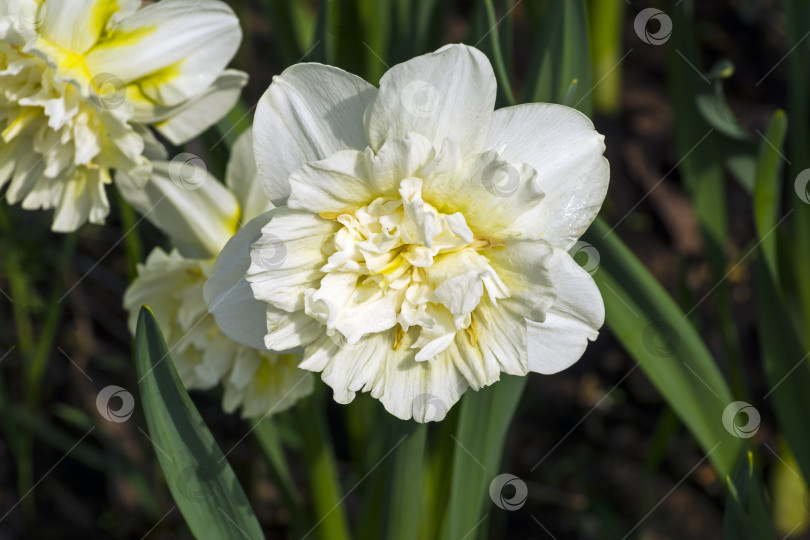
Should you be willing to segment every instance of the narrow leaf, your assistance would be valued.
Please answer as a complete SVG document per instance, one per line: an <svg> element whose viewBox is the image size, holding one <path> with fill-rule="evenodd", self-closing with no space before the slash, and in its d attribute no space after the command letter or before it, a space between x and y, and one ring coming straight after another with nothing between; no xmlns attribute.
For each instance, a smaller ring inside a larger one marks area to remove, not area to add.
<svg viewBox="0 0 810 540"><path fill-rule="evenodd" d="M721 419L726 406L733 402L731 393L714 360L695 329L671 297L616 235L610 232L606 224L598 217L584 237L599 253L599 266L593 275L605 301L607 325L637 362L703 448L720 474L724 476L732 472L742 447L741 440L731 435L723 426Z"/></svg>
<svg viewBox="0 0 810 540"><path fill-rule="evenodd" d="M778 110L774 115L769 124L763 139L760 145L759 156L756 169L756 180L754 192L754 213L757 232L760 242L760 248L771 273L778 286L777 251L777 237L773 233L777 223L781 190L781 175L783 164L783 159L781 155L787 129L787 118L784 111Z"/></svg>
<svg viewBox="0 0 810 540"><path fill-rule="evenodd" d="M149 308L143 306L139 315L135 340L135 360L140 381L139 386L150 437L155 446L157 458L178 508L195 537L199 539L263 539L262 530L235 475L184 388L175 369L154 315Z"/></svg>
<svg viewBox="0 0 810 540"><path fill-rule="evenodd" d="M486 526L481 523L484 510L490 504L489 487L493 479L503 472L499 470L507 433L527 380L526 377L503 375L500 381L477 392L467 391L463 397L455 436L452 436L455 443L450 491L441 538L447 540L461 538L472 533L475 528Z"/></svg>
<svg viewBox="0 0 810 540"><path fill-rule="evenodd" d="M763 540L774 537L766 504L762 484L755 472L753 454L749 451L746 459L741 460L733 476L726 479L728 491L724 519L724 536L726 540Z"/></svg>
<svg viewBox="0 0 810 540"><path fill-rule="evenodd" d="M390 540L416 540L418 532L420 517L420 503L422 483L422 469L424 458L427 430L425 424L392 420L395 424L392 431L397 440L393 443L398 445L391 458L387 479L388 490L385 525L386 531L384 537Z"/></svg>
<svg viewBox="0 0 810 540"><path fill-rule="evenodd" d="M810 479L810 432L807 428L807 418L810 413L810 367L807 353L794 329L793 325L785 308L785 303L763 258L759 258L756 267L757 296L761 353L769 389L763 398L771 401L776 414L777 420L788 440L805 479Z"/></svg>

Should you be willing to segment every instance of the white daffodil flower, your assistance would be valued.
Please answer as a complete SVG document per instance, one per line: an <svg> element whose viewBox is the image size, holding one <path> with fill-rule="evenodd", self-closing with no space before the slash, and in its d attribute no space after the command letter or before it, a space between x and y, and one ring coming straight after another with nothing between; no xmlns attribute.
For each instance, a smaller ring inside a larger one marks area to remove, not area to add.
<svg viewBox="0 0 810 540"><path fill-rule="evenodd" d="M164 150L147 128L151 126L176 145L201 133L231 109L247 79L245 73L225 69L240 44L241 34L237 18L225 3L214 0L166 0L141 7L142 0L0 0L0 189L9 184L4 196L12 204L22 201L23 209L55 209L53 231L71 232L86 222L101 224L110 210L104 187L111 182L111 169L121 170L144 183L150 176L149 157L159 157Z"/></svg>
<svg viewBox="0 0 810 540"><path fill-rule="evenodd" d="M221 382L224 386L223 407L229 413L241 406L244 417L263 416L286 409L313 390L312 373L297 368L301 354L280 354L250 347L234 342L219 330L204 301L203 288L214 267L215 260L221 249L237 229L241 219L248 220L274 207L264 195L258 180L252 149L252 138L249 132L237 139L226 173L226 186L221 184L207 172L202 161L186 153L169 162L155 161L153 176L142 189L132 178L119 172L116 181L124 197L149 220L168 235L175 247L170 253L156 247L144 263L138 266L138 276L125 293L124 306L129 312L129 327L134 333L140 307L147 304L152 308L164 334L174 363L185 386L190 389L209 389Z"/></svg>
<svg viewBox="0 0 810 540"><path fill-rule="evenodd" d="M603 299L590 275L575 263L568 252L594 219L606 195L610 175L602 138L588 118L572 108L548 104L526 104L494 111L497 84L487 56L472 47L452 45L393 67L382 77L379 89L344 71L319 64L298 64L276 78L256 109L254 149L261 181L269 198L281 206L251 221L226 245L204 290L209 307L223 331L243 344L279 350L306 347L302 367L320 373L339 403L349 403L358 391L368 391L397 418L440 421L468 386L476 390L497 381L501 374L556 373L577 361L604 321ZM257 311L263 312L265 327L259 328Z"/></svg>

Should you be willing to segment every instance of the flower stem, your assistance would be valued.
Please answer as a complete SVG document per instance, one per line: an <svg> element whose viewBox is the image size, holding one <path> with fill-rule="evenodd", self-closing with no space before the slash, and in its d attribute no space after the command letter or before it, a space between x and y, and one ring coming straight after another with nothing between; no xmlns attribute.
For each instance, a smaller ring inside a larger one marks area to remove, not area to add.
<svg viewBox="0 0 810 540"><path fill-rule="evenodd" d="M486 8L487 16L491 29L489 34L493 50L495 65L501 85L509 105L515 105L516 103L509 78L504 61L501 49L498 28L499 21L497 20L492 0L484 0Z"/></svg>
<svg viewBox="0 0 810 540"><path fill-rule="evenodd" d="M301 401L299 409L300 426L304 444L304 455L312 493L313 512L316 522L313 532L318 528L318 537L330 540L348 540L350 536L347 519L330 437L325 420L322 390L316 390L312 395Z"/></svg>

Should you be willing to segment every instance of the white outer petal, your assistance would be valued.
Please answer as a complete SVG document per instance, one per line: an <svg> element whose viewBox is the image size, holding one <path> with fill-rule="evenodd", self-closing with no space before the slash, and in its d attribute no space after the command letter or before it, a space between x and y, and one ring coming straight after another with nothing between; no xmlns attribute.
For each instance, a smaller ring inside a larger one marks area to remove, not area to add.
<svg viewBox="0 0 810 540"><path fill-rule="evenodd" d="M568 250L586 230L597 214L606 196L610 176L609 165L603 154L605 149L604 136L596 132L590 119L574 109L560 105L531 103L502 109L495 112L493 124L485 147L498 151L502 159L508 162L525 162L537 171L536 184L546 195L536 209L521 217L512 227L543 238L556 247Z"/></svg>
<svg viewBox="0 0 810 540"><path fill-rule="evenodd" d="M245 131L235 142L231 150L230 158L226 166L225 184L235 194L242 210L241 222L245 223L257 216L270 210L275 207L268 199L259 181L253 150L252 128Z"/></svg>
<svg viewBox="0 0 810 540"><path fill-rule="evenodd" d="M180 145L202 133L227 114L234 106L239 99L243 87L247 84L248 78L246 73L236 70L225 70L211 85L204 93L192 98L166 113L168 117L153 127L175 145ZM136 120L148 122L150 118L141 118L136 108L135 115Z"/></svg>
<svg viewBox="0 0 810 540"><path fill-rule="evenodd" d="M367 145L363 128L363 113L376 92L375 88L362 79L337 68L314 63L292 65L275 79L258 104L254 122L254 149L260 177L266 192L275 205L282 204L290 194L289 176L307 162L325 159L340 150L363 150Z"/></svg>
<svg viewBox="0 0 810 540"><path fill-rule="evenodd" d="M549 268L557 297L542 323L526 320L528 338L527 342L529 369L542 374L553 374L569 367L581 357L587 346L588 341L594 341L598 336L598 331L604 321L604 304L598 288L590 275L576 263L570 255L563 250L555 249Z"/></svg>
<svg viewBox="0 0 810 540"><path fill-rule="evenodd" d="M395 66L386 72L380 80L380 90L366 112L364 121L369 145L377 151L387 140L405 137L410 131L424 135L438 148L447 137L456 140L465 156L482 150L491 125L496 96L496 82L493 70L486 56L477 49L463 45L448 45L432 53L417 57Z"/></svg>
<svg viewBox="0 0 810 540"><path fill-rule="evenodd" d="M237 228L239 212L239 205L234 195L215 178L206 171L190 162L184 164L183 175L192 167L195 171L188 182L184 182L174 169L179 169L179 162L154 162L152 178L142 187L126 173L119 172L116 176L116 183L124 198L140 213L172 239L173 243L185 257L212 258L216 256Z"/></svg>
<svg viewBox="0 0 810 540"><path fill-rule="evenodd" d="M274 211L270 211L251 220L229 240L217 258L213 273L204 286L204 297L210 313L214 316L218 326L228 337L237 342L256 349L265 350L264 337L267 332L266 313L267 304L254 298L250 285L246 279L246 273L250 263L250 247L261 234L261 230L270 220Z"/></svg>
<svg viewBox="0 0 810 540"><path fill-rule="evenodd" d="M229 5L217 0L164 0L146 6L114 24L108 33L109 38L100 40L84 57L90 73L108 73L120 78L127 84L135 84L142 94L152 101L165 106L176 105L202 92L218 77L235 54L242 38L238 20ZM137 33L145 29L151 30L143 36Z"/></svg>
<svg viewBox="0 0 810 540"><path fill-rule="evenodd" d="M87 51L96 41L104 30L112 16L119 18L130 14L136 10L141 4L140 0L121 0L114 2L107 0L68 0L69 1L48 1L37 18L42 17L41 23L37 27L37 31L48 39L73 52L81 54ZM18 5L33 4L30 0L18 1ZM26 21L29 25L38 21Z"/></svg>

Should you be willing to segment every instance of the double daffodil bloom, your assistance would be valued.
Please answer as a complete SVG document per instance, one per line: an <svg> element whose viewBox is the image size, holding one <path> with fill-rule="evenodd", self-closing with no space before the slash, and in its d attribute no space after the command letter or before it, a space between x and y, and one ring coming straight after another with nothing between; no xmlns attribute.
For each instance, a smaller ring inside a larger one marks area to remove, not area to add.
<svg viewBox="0 0 810 540"><path fill-rule="evenodd" d="M104 187L111 182L111 169L124 171L142 184L150 177L150 157L159 156L162 148L147 127L151 126L176 145L202 132L231 109L247 79L245 73L224 69L238 48L242 35L236 17L225 3L214 0L165 0L141 7L142 0L0 0L0 188L6 185L5 198L12 204L20 202L25 209L55 209L52 228L56 231L73 231L86 222L103 223L110 209Z"/></svg>
<svg viewBox="0 0 810 540"><path fill-rule="evenodd" d="M476 389L495 383L501 374L554 373L577 361L604 321L603 301L591 276L574 262L568 252L594 219L607 193L609 174L603 139L586 116L566 106L532 103L495 111L496 82L490 63L480 51L463 45L452 45L393 67L382 77L379 89L342 70L317 64L298 64L276 77L257 108L254 126L256 160L267 198L281 206L251 221L225 247L205 288L206 300L221 329L246 345L281 350L304 346L302 368L321 373L339 403L349 403L360 390L368 392L401 419L440 420L468 387Z"/></svg>
<svg viewBox="0 0 810 540"><path fill-rule="evenodd" d="M234 342L222 333L209 313L203 295L203 285L212 272L217 254L238 227L241 219L249 220L271 208L258 181L252 150L252 140L249 132L237 139L227 170L226 185L222 185L206 171L201 161L189 155L182 155L170 162L155 161L153 177L142 189L129 176L119 173L117 183L125 198L150 221L169 236L175 248L168 253L158 247L153 250L144 264L138 266L138 276L125 293L124 306L130 312L129 327L134 332L140 307L147 304L152 308L164 334L180 378L188 389L209 389L221 382L224 388L223 407L229 413L241 406L243 416L252 417L266 415L286 409L313 389L312 374L297 368L301 354L281 354L256 349Z"/></svg>

